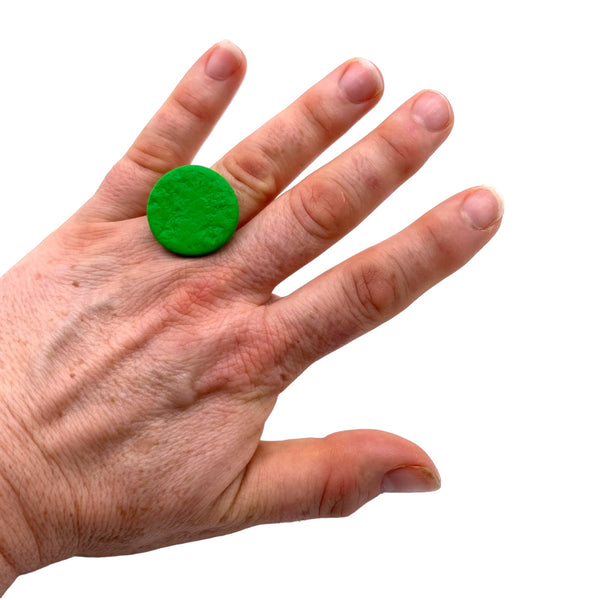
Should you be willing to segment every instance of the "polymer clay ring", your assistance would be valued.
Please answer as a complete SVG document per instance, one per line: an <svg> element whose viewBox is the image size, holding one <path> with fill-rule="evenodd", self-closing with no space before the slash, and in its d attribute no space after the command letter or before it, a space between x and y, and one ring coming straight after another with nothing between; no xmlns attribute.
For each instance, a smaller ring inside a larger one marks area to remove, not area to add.
<svg viewBox="0 0 600 600"><path fill-rule="evenodd" d="M171 170L160 178L150 193L147 206L147 217L151 232L160 244L172 252L186 256L196 256L208 254L220 248L231 238L237 227L239 216L239 209L235 192L229 184L221 175L210 169L196 165L186 165Z"/></svg>

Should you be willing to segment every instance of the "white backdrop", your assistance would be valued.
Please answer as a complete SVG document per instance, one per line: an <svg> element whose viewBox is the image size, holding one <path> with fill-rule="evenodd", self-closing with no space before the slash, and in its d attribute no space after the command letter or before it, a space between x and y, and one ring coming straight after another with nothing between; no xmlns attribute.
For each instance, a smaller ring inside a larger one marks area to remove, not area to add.
<svg viewBox="0 0 600 600"><path fill-rule="evenodd" d="M600 47L594 2L444 0L355 2L242 0L211 2L196 0L70 2L25 1L3 3L0 11L2 224L0 270L6 270L84 202L194 60L218 39L229 38L245 50L249 65L245 84L196 161L208 165L343 60L362 55L379 65L387 84L383 101L316 164L321 164L369 130L410 95L425 87L442 90L455 108L455 131L424 168L346 239L280 287L283 294L347 256L396 232L434 204L462 189L477 184L493 184L505 198L506 215L499 233L464 269L435 288L393 321L313 366L283 394L264 432L268 439L324 435L337 430L366 427L389 430L417 442L432 456L442 474L443 489L431 495L383 495L347 519L263 526L225 537L129 557L68 560L19 579L5 596L11 600L38 598L83 599L157 598L357 598L382 596L414 599L599 598L598 435L598 262L600 94L598 71Z"/></svg>

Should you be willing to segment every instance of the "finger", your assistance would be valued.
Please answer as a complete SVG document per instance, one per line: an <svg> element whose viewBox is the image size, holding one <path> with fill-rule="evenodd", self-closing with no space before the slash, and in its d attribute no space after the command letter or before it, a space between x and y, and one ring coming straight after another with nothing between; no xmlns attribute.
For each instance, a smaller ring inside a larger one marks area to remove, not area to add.
<svg viewBox="0 0 600 600"><path fill-rule="evenodd" d="M143 130L128 151L107 176L96 195L84 209L88 214L110 220L126 219L144 215L149 193L158 179L169 170L191 162L238 89L245 71L245 59L240 49L229 42L221 42L210 49L189 70L166 101Z"/></svg>
<svg viewBox="0 0 600 600"><path fill-rule="evenodd" d="M267 203L277 196L292 180L326 148L378 102L383 90L383 80L377 68L371 63L362 59L354 59L343 64L310 89L291 105L239 144L212 167L228 180L236 192L240 206L240 226L247 222Z"/></svg>
<svg viewBox="0 0 600 600"><path fill-rule="evenodd" d="M421 492L438 490L440 486L440 478L436 467L424 451L414 444L390 433L370 430L338 432L323 439L303 439L278 442L262 442L235 491L235 500L230 510L231 519L243 522L245 526L261 523L291 521L310 518L347 516L383 492ZM255 522L247 523L248 517Z"/></svg>
<svg viewBox="0 0 600 600"><path fill-rule="evenodd" d="M270 317L281 331L280 367L288 380L295 377L315 360L379 325L400 312L428 289L463 265L492 238L499 226L502 213L502 201L488 188L474 188L458 194L430 211L400 233L377 245L364 251L325 273L290 295L269 305Z"/></svg>
<svg viewBox="0 0 600 600"><path fill-rule="evenodd" d="M255 280L250 286L270 293L279 282L322 252L359 223L394 190L420 168L427 159L449 134L452 124L452 112L448 101L440 94L426 90L410 99L371 133L344 153L308 177L281 197L255 218L248 228L239 233L236 241L237 253L243 262L252 255L252 264L261 265L254 273Z"/></svg>

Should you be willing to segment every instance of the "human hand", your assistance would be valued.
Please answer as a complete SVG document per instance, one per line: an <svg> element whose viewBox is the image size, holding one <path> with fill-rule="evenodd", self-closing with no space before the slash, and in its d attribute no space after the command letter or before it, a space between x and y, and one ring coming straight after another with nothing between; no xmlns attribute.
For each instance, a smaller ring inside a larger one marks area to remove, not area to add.
<svg viewBox="0 0 600 600"><path fill-rule="evenodd" d="M450 132L453 117L445 98L428 90L410 99L362 141L285 193L280 193L315 157L377 103L383 88L378 71L364 60L346 62L213 166L235 189L240 205L240 228L226 247L202 259L170 255L153 239L144 216L147 197L158 177L171 169L190 162L240 84L245 68L244 58L234 46L221 43L201 57L91 198L75 215L1 279L0 392L0 591L16 576L70 556L130 553L223 534L261 523L349 514L383 491L426 491L439 487L438 471L422 449L390 433L371 431L342 432L320 439L261 442L262 428L279 394L311 363L397 314L427 289L464 264L493 236L500 223L501 207L496 197L483 187L464 191L439 205L402 232L348 260L284 298L273 297L274 286L344 236L420 166Z"/></svg>

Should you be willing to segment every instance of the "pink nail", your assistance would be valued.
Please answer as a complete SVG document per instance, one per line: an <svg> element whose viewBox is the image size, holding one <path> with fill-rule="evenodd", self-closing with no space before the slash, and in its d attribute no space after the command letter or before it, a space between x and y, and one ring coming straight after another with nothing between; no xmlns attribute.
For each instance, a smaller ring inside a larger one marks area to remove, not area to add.
<svg viewBox="0 0 600 600"><path fill-rule="evenodd" d="M486 229L498 221L501 217L503 213L503 202L500 196L496 192L489 188L482 187L472 192L463 203L462 210L468 222L474 229L481 230Z"/></svg>
<svg viewBox="0 0 600 600"><path fill-rule="evenodd" d="M451 116L450 106L446 98L442 95L436 92L430 91L425 91L419 95L412 107L412 113L415 121L430 131L435 132L443 130L449 125Z"/></svg>
<svg viewBox="0 0 600 600"><path fill-rule="evenodd" d="M242 63L243 57L241 50L231 42L227 41L223 41L216 45L208 59L206 66L206 73L212 78L216 80L224 80L230 77L234 72L238 70Z"/></svg>
<svg viewBox="0 0 600 600"><path fill-rule="evenodd" d="M353 103L358 104L374 98L380 93L383 88L383 81L379 72L375 66L371 62L364 59L357 59L351 62L342 75L339 84L349 100Z"/></svg>

